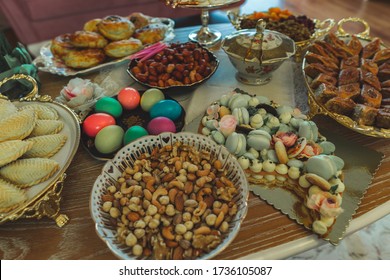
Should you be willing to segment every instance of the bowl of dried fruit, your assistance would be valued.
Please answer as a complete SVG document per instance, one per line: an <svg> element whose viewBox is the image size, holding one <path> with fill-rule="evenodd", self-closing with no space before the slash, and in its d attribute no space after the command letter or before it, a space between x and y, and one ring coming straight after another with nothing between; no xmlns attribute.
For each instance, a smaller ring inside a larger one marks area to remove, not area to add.
<svg viewBox="0 0 390 280"><path fill-rule="evenodd" d="M185 88L196 86L204 82L214 74L219 65L219 61L212 52L196 43L191 42L181 43L172 43L168 45L160 42L142 51L135 56L131 57L127 72L134 80L143 85L148 87L152 87L160 89Z"/></svg>
<svg viewBox="0 0 390 280"><path fill-rule="evenodd" d="M265 20L267 24L266 28L284 34L294 40L297 49L296 56L297 60L301 60L306 49L313 41L327 34L335 25L335 21L332 19L319 20L310 18L305 15L295 15L290 11L286 9L284 10L278 7L271 7L268 11L262 12L254 12L251 14L244 14L240 15L235 12L228 11L228 16L230 21L237 30L255 28L258 20L261 19Z"/></svg>
<svg viewBox="0 0 390 280"><path fill-rule="evenodd" d="M184 132L175 134L163 133L157 136L149 136L143 137L122 148L113 159L107 162L95 182L91 193L90 208L98 236L102 239L116 256L122 259L209 259L214 257L228 246L238 234L242 222L247 213L248 187L245 174L235 158L222 146L202 135Z"/></svg>

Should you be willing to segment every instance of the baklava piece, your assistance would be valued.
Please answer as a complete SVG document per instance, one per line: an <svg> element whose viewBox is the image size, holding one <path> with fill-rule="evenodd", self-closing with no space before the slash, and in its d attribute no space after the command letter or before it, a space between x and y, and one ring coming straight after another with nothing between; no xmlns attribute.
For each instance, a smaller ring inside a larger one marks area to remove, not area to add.
<svg viewBox="0 0 390 280"><path fill-rule="evenodd" d="M310 63L318 63L322 64L328 68L333 70L338 71L339 70L339 66L334 62L333 62L331 58L322 56L314 53L309 52L311 53L307 53L305 57L307 62Z"/></svg>
<svg viewBox="0 0 390 280"><path fill-rule="evenodd" d="M310 85L312 89L316 89L320 86L319 85L323 83L335 86L337 84L337 80L335 77L329 76L325 74L320 74L312 81Z"/></svg>
<svg viewBox="0 0 390 280"><path fill-rule="evenodd" d="M339 76L338 84L339 86L353 83L356 83L360 81L360 69L358 68L348 68L340 71Z"/></svg>
<svg viewBox="0 0 390 280"><path fill-rule="evenodd" d="M330 111L338 114L350 116L351 115L356 105L356 103L351 99L347 99L339 97L334 97L326 102L325 107Z"/></svg>
<svg viewBox="0 0 390 280"><path fill-rule="evenodd" d="M323 83L318 86L314 93L316 100L320 102L322 104L324 104L330 99L337 96L338 94L337 88L335 86L324 83Z"/></svg>
<svg viewBox="0 0 390 280"><path fill-rule="evenodd" d="M378 75L377 74L378 79L382 82L389 80L390 80L390 69L382 69L384 70L379 70Z"/></svg>
<svg viewBox="0 0 390 280"><path fill-rule="evenodd" d="M373 107L361 104L356 104L356 105L353 112L352 119L356 121L359 125L367 125L369 126L374 124L378 111L378 109L374 108Z"/></svg>
<svg viewBox="0 0 390 280"><path fill-rule="evenodd" d="M379 51L380 51L381 40L378 38L376 38L373 40L365 46L363 47L362 54L362 58L371 58Z"/></svg>
<svg viewBox="0 0 390 280"><path fill-rule="evenodd" d="M368 84L373 87L377 90L380 91L381 89L381 85L379 80L377 76L370 72L365 71L361 71L361 78L362 82Z"/></svg>
<svg viewBox="0 0 390 280"><path fill-rule="evenodd" d="M380 65L384 63L390 63L390 48L386 48L386 49L381 50L376 53L373 58L374 62L375 62L379 65Z"/></svg>
<svg viewBox="0 0 390 280"><path fill-rule="evenodd" d="M376 121L375 123L377 127L386 128L390 128L390 108L380 108L376 117Z"/></svg>
<svg viewBox="0 0 390 280"><path fill-rule="evenodd" d="M352 37L350 41L349 41L347 45L351 51L352 51L354 55L359 55L363 47L360 41L356 36L352 35Z"/></svg>
<svg viewBox="0 0 390 280"><path fill-rule="evenodd" d="M382 98L382 96L380 92L378 91L373 87L367 84L364 84L361 91L360 98L361 103L366 105L371 106L375 108L379 108L381 104Z"/></svg>
<svg viewBox="0 0 390 280"><path fill-rule="evenodd" d="M362 60L361 58L361 70L363 71L370 72L375 75L377 75L379 70L379 68L377 64L372 60L363 58Z"/></svg>
<svg viewBox="0 0 390 280"><path fill-rule="evenodd" d="M349 98L355 100L360 96L360 84L358 83L354 83L350 84L344 85L338 87L338 96L342 98Z"/></svg>
<svg viewBox="0 0 390 280"><path fill-rule="evenodd" d="M314 79L320 74L325 74L329 76L336 77L338 76L338 72L333 69L328 68L324 65L320 63L311 63L311 64L306 65L304 69L306 74L307 75L313 79Z"/></svg>
<svg viewBox="0 0 390 280"><path fill-rule="evenodd" d="M349 57L341 60L340 67L340 69L345 69L350 67L354 68L358 68L359 66L359 57L358 55L354 55L354 56Z"/></svg>
<svg viewBox="0 0 390 280"><path fill-rule="evenodd" d="M314 43L307 49L311 52L319 55L324 57L328 57L330 59L336 64L338 64L338 60L339 61L337 57L323 48L321 45Z"/></svg>

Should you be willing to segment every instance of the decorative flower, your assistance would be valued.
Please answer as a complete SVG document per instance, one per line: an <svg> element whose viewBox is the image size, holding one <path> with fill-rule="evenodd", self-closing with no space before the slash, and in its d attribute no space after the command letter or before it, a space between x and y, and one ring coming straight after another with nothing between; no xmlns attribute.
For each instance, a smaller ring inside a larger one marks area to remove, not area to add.
<svg viewBox="0 0 390 280"><path fill-rule="evenodd" d="M340 206L340 204L336 197L336 196L326 192L319 192L311 195L307 200L307 207L311 209L315 210L321 213L321 215L325 216L326 217L337 217L341 212L342 214L343 210Z"/></svg>
<svg viewBox="0 0 390 280"><path fill-rule="evenodd" d="M224 115L219 122L219 129L222 134L226 137L228 137L231 133L235 131L237 124L237 119L232 115Z"/></svg>
<svg viewBox="0 0 390 280"><path fill-rule="evenodd" d="M298 138L298 136L292 132L283 132L279 131L274 135L273 136L273 142L282 141L285 147L293 147L296 142Z"/></svg>
<svg viewBox="0 0 390 280"><path fill-rule="evenodd" d="M209 119L218 119L219 114L218 113L220 109L220 105L218 104L212 104L214 105L210 105L207 109L206 112L209 117Z"/></svg>
<svg viewBox="0 0 390 280"><path fill-rule="evenodd" d="M318 155L322 152L322 148L317 144L313 142L309 141L301 152L297 157L300 158L306 157L307 158L314 157L312 156Z"/></svg>
<svg viewBox="0 0 390 280"><path fill-rule="evenodd" d="M83 79L76 77L78 78L71 79L67 85L60 91L60 96L55 99L71 108L78 113L87 111L92 108L98 99L104 96L105 91L98 85L92 82L88 79Z"/></svg>

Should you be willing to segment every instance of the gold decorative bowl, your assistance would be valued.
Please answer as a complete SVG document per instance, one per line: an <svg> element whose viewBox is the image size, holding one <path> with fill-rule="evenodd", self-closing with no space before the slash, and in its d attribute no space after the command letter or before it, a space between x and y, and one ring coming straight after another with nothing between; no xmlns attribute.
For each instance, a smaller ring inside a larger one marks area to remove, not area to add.
<svg viewBox="0 0 390 280"><path fill-rule="evenodd" d="M26 190L27 200L16 208L8 212L0 213L0 224L22 218L31 218L40 219L44 217L48 217L55 220L56 224L60 227L64 226L69 219L66 214L60 214L60 209L61 193L64 185L63 184L66 177L65 171L69 166L77 150L80 139L80 128L78 118L74 112L65 106L52 100L50 96L42 96L38 95L38 89L36 81L32 77L22 74L18 74L0 81L0 87L9 81L24 79L28 81L32 84L32 90L24 97L20 99L11 101L17 108L25 105L36 104L44 105L57 111L60 119L64 122L64 127L60 133L68 136L67 141L60 151L51 158L58 162L60 166L59 170L47 180L43 182L30 187ZM8 96L0 95L1 99L8 99Z"/></svg>
<svg viewBox="0 0 390 280"><path fill-rule="evenodd" d="M296 49L295 57L297 62L301 62L304 54L308 46L315 40L319 39L328 33L335 25L335 21L329 17L328 19L322 20L315 19L311 19L314 23L315 27L314 31L309 39L300 41L295 41ZM228 17L230 21L237 31L242 29L241 24L242 21L251 15L245 14L241 14L241 15L236 12L228 11Z"/></svg>
<svg viewBox="0 0 390 280"><path fill-rule="evenodd" d="M315 98L315 94L313 90L310 86L313 79L306 75L305 70L304 70L308 63L307 62L305 57L303 60L302 69L305 82L306 86L308 90L308 102L310 110L308 114L309 118L313 118L314 116L319 114L326 115L332 118L344 126L352 130L367 136L382 138L390 138L390 129L387 129L374 126L362 125L359 124L348 116L344 115L338 114L327 109L324 104L320 102ZM346 42L350 41L352 34L347 33L342 26L346 23L357 23L363 25L364 29L361 33L354 34L360 41L363 47L374 39L370 37L370 27L368 23L362 19L353 17L340 20L337 25L338 25L336 34L338 37ZM387 48L382 43L381 48Z"/></svg>

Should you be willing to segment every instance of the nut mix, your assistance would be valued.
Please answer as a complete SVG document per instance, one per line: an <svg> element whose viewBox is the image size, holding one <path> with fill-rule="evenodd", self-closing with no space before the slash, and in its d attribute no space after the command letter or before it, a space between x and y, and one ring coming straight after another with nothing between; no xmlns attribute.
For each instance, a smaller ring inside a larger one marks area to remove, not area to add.
<svg viewBox="0 0 390 280"><path fill-rule="evenodd" d="M229 224L235 217L238 207L235 201L238 190L228 178L220 160L212 158L209 151L197 151L194 147L178 142L173 145L169 145L162 148L155 147L149 156L146 152L138 158L131 167L127 167L115 184L108 186L106 192L102 197L103 203L102 207L103 211L109 213L111 223L117 228L117 238L119 242L131 248L133 255L140 258L167 259L194 259L215 249L222 241L229 228Z"/></svg>
<svg viewBox="0 0 390 280"><path fill-rule="evenodd" d="M195 43L189 42L185 43L173 43L168 47L154 55L153 57L144 61L138 61L136 66L132 67L130 71L140 82L145 83L151 86L160 87L164 87L188 85L201 81L210 75L216 66L210 53L205 49Z"/></svg>

